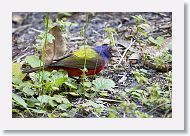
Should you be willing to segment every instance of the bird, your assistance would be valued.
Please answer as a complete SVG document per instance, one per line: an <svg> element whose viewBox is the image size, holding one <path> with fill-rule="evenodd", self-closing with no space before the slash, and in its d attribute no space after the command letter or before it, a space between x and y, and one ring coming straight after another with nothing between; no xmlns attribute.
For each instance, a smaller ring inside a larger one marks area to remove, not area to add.
<svg viewBox="0 0 190 136"><path fill-rule="evenodd" d="M88 47L80 49L61 59L53 63L46 65L44 65L44 70L52 71L53 70L63 70L67 71L69 77L70 76L80 77L83 73L82 69L86 68L87 70L85 74L86 76L98 74L100 71L104 69L105 65L107 64L111 57L111 49L109 45L105 44L103 45L101 45L93 47ZM38 71L42 68L38 67L35 67L37 68L32 68L23 70L23 73L29 73L33 72Z"/></svg>

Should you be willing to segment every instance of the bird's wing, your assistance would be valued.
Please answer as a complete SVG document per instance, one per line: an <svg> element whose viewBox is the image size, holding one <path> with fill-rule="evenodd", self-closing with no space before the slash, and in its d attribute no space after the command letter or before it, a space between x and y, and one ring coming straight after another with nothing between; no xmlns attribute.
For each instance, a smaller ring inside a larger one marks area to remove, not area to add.
<svg viewBox="0 0 190 136"><path fill-rule="evenodd" d="M84 67L85 59L81 57L77 57L76 55L72 55L59 61L51 64L48 66L53 66L72 68L77 68L82 69ZM102 58L99 55L95 58L87 59L86 62L86 68L89 69L94 69L99 67L100 66L104 65L104 62Z"/></svg>

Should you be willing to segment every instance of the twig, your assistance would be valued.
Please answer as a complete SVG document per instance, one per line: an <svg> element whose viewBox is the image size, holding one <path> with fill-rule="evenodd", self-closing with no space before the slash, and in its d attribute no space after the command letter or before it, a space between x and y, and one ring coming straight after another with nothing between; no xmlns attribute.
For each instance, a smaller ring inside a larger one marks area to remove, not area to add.
<svg viewBox="0 0 190 136"><path fill-rule="evenodd" d="M80 41L85 39L82 37L70 37L70 41Z"/></svg>
<svg viewBox="0 0 190 136"><path fill-rule="evenodd" d="M125 59L124 58L126 54L130 47L134 44L135 40L133 42L131 37L131 41L129 45L125 50L122 56L121 57L121 58L118 64L121 64L121 61Z"/></svg>
<svg viewBox="0 0 190 136"><path fill-rule="evenodd" d="M18 33L25 30L26 29L31 26L33 25L31 24L26 24L28 25L21 26L12 30L12 33Z"/></svg>
<svg viewBox="0 0 190 136"><path fill-rule="evenodd" d="M34 28L29 28L29 29L39 33L43 33L43 31L38 30Z"/></svg>
<svg viewBox="0 0 190 136"><path fill-rule="evenodd" d="M159 105L147 112L147 114L151 112L164 105L168 103L163 103Z"/></svg>
<svg viewBox="0 0 190 136"><path fill-rule="evenodd" d="M102 98L98 98L98 100L110 102L117 102L120 103L125 101L111 99Z"/></svg>

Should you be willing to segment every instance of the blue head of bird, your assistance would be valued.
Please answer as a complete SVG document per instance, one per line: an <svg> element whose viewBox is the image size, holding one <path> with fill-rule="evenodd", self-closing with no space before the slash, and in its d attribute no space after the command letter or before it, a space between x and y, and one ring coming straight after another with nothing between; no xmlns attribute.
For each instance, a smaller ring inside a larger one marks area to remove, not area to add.
<svg viewBox="0 0 190 136"><path fill-rule="evenodd" d="M109 45L103 45L101 46L97 46L93 48L103 59L105 63L110 60L111 56L111 54L110 49L111 49Z"/></svg>

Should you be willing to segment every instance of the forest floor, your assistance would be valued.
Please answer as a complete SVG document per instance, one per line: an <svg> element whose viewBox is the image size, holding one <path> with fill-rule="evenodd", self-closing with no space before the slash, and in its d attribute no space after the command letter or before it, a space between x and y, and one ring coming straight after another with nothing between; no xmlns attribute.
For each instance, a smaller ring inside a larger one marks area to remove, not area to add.
<svg viewBox="0 0 190 136"><path fill-rule="evenodd" d="M106 36L105 27L114 28L118 35L114 35L116 42L113 48L111 60L101 72L94 78L102 77L106 79L110 79L114 81L115 85L113 88L102 90L95 95L93 99L86 97L76 96L71 94L65 96L69 101L73 108L75 108L75 114L71 117L88 117L86 118L95 117L152 117L157 118L172 117L172 108L171 93L172 87L170 82L171 78L171 68L166 67L172 63L170 62L161 62L168 54L171 54L172 50L167 48L172 36L172 13L157 13L153 12L139 13L121 13L118 12L114 13L89 13L88 26L86 30L87 43L91 46L101 45L110 42ZM32 45L39 44L38 35L45 30L44 25L44 19L45 13L40 13L36 12L26 13L13 13L12 28L12 59L13 63L17 63L24 64L25 57L36 54L36 48ZM71 26L67 35L67 49L65 53L66 55L80 48L84 39L81 35L82 26L86 23L86 13L68 13L62 14L54 13L50 13L49 16L54 23L58 17L70 22L74 23L78 25ZM132 16L140 15L147 20L147 24L151 26L151 30L147 34L155 39L160 36L166 40L162 44L161 49L156 49L154 41L148 40L147 36L140 38L140 41L147 41L145 42L139 42L134 38L129 37L129 35L134 33L137 23ZM47 108L45 112L41 113L39 112L35 113L35 110L28 112L19 105L15 105L13 102L13 117L69 117L64 112L70 114L71 108L66 109L62 111L57 109L53 112ZM167 52L166 56L162 56L158 59L154 58L150 60L148 64L144 62L145 58L144 57L145 52L150 55L156 56L156 54L161 54L163 49ZM13 85L13 92L23 97L26 102L29 97L24 95L17 89ZM164 66L160 68L159 63L163 63ZM152 65L152 61L156 63L156 67ZM88 80L92 82L93 78ZM103 109L99 110L98 109L103 107ZM101 105L100 107L96 105Z"/></svg>

